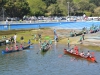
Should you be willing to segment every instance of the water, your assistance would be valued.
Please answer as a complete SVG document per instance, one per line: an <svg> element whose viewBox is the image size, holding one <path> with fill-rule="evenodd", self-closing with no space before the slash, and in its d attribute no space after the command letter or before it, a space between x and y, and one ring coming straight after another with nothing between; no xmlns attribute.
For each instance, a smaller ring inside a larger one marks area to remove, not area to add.
<svg viewBox="0 0 100 75"><path fill-rule="evenodd" d="M16 24L4 25L0 25L0 30L7 30L20 29L29 29L36 28L34 29L41 28L48 28L49 27L54 28L58 29L56 28L61 29L82 29L84 27L90 28L93 24L94 25L100 26L100 21L95 21L97 22L93 21L94 22L91 21L89 22L59 22L45 23L22 23Z"/></svg>
<svg viewBox="0 0 100 75"><path fill-rule="evenodd" d="M4 55L0 54L0 75L100 75L100 61L99 56L100 58L100 52L98 52L94 50L90 50L90 51L94 51L95 53L96 58L98 62L99 63L93 63L86 61L88 60L77 59L79 60L74 59L73 61L73 57L72 57L68 55L63 55L63 49L67 47L64 45L60 45L62 44L56 45L58 46L53 45L52 49L51 49L45 53L42 53L40 52L37 44L34 44L34 48L33 48L23 51L12 53L6 54ZM85 48L81 50L83 50L83 51L87 52L88 49ZM0 53L3 48L4 50L4 46L2 49L0 46Z"/></svg>

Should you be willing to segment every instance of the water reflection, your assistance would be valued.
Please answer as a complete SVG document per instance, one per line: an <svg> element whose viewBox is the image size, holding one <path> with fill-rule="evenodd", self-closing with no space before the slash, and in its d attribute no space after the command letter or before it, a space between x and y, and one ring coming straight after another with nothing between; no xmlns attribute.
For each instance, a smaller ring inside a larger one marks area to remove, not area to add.
<svg viewBox="0 0 100 75"><path fill-rule="evenodd" d="M42 51L41 51L41 55L45 56L44 55L47 53Z"/></svg>

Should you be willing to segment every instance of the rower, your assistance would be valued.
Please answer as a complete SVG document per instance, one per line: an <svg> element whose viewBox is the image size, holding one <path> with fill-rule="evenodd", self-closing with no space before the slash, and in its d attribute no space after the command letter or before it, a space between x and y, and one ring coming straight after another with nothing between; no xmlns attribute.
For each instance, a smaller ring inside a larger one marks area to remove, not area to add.
<svg viewBox="0 0 100 75"><path fill-rule="evenodd" d="M13 50L13 46L12 47L11 45L10 50Z"/></svg>
<svg viewBox="0 0 100 75"><path fill-rule="evenodd" d="M84 56L84 52L82 51L80 54L80 56Z"/></svg>
<svg viewBox="0 0 100 75"><path fill-rule="evenodd" d="M78 47L75 45L74 49L76 54L79 54Z"/></svg>
<svg viewBox="0 0 100 75"><path fill-rule="evenodd" d="M87 57L91 57L90 52L88 50Z"/></svg>
<svg viewBox="0 0 100 75"><path fill-rule="evenodd" d="M73 53L73 47L70 52Z"/></svg>
<svg viewBox="0 0 100 75"><path fill-rule="evenodd" d="M29 38L28 42L29 46L31 42Z"/></svg>
<svg viewBox="0 0 100 75"><path fill-rule="evenodd" d="M51 48L52 44L52 40L49 40L48 42Z"/></svg>
<svg viewBox="0 0 100 75"><path fill-rule="evenodd" d="M22 44L20 44L20 48L22 51L23 48Z"/></svg>
<svg viewBox="0 0 100 75"><path fill-rule="evenodd" d="M6 47L6 51L9 51L9 47L7 45Z"/></svg>
<svg viewBox="0 0 100 75"><path fill-rule="evenodd" d="M18 50L19 49L17 44L16 46L16 50Z"/></svg>

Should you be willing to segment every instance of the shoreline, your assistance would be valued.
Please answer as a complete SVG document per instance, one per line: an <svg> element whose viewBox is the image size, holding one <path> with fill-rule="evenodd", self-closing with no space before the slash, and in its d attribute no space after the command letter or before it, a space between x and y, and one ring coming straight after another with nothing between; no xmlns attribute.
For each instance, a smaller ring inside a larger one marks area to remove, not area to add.
<svg viewBox="0 0 100 75"><path fill-rule="evenodd" d="M88 46L93 46L94 47L95 46L99 48L100 48L100 44L99 46L100 42L100 39L90 39L93 38L95 35L95 37L99 37L98 36L100 33L100 31L96 33L89 34L85 34L85 41L84 39L83 44L81 44L78 42L80 38L80 36L73 37L69 37L67 36L71 30L72 29L57 29L56 31L58 34L59 40L58 44L63 44L67 45L67 41L68 37L70 40L70 44L73 45L77 44L78 45L82 45L87 47ZM15 34L16 32L18 36L17 39L18 42L22 42L20 40L21 35L22 36L24 37L24 42L27 42L29 39L32 39L34 34L41 34L42 36L42 41L46 40L44 38L47 36L49 36L51 40L55 40L54 39L53 29L47 28L43 28L45 29L38 29L24 30L16 30L6 31L2 31L2 33L0 33L1 36L0 37L1 40L2 36L7 35L5 36L9 37ZM40 41L30 40L33 42L31 43L35 43L34 44L39 42ZM79 30L75 30L78 32L79 32Z"/></svg>

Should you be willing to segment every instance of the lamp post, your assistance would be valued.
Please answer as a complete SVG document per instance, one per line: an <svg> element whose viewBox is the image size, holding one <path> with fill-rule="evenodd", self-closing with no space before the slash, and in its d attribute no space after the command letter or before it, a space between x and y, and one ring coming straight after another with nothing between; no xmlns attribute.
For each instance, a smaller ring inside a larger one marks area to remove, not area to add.
<svg viewBox="0 0 100 75"><path fill-rule="evenodd" d="M67 2L68 6L68 18L69 16L69 2Z"/></svg>

